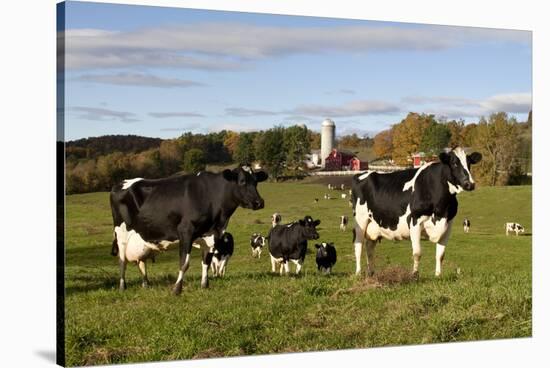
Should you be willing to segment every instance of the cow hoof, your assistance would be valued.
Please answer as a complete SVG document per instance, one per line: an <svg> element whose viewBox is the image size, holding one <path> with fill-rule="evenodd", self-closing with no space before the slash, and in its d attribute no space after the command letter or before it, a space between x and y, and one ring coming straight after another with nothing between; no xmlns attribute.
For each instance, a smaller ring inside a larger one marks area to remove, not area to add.
<svg viewBox="0 0 550 368"><path fill-rule="evenodd" d="M205 289L209 287L209 283L207 278L206 280L201 281L201 288Z"/></svg>
<svg viewBox="0 0 550 368"><path fill-rule="evenodd" d="M374 271L368 271L367 275L369 276L367 277L373 277L374 275Z"/></svg>
<svg viewBox="0 0 550 368"><path fill-rule="evenodd" d="M182 285L183 284L179 283L175 285L172 290L172 294L177 296L181 294L182 290Z"/></svg>
<svg viewBox="0 0 550 368"><path fill-rule="evenodd" d="M126 290L126 286L125 282L121 280L119 284L119 291L123 291Z"/></svg>
<svg viewBox="0 0 550 368"><path fill-rule="evenodd" d="M149 288L149 284L148 281L143 281L142 284L142 288Z"/></svg>
<svg viewBox="0 0 550 368"><path fill-rule="evenodd" d="M418 280L419 278L419 272L417 271L413 271L412 274L412 276L414 280Z"/></svg>

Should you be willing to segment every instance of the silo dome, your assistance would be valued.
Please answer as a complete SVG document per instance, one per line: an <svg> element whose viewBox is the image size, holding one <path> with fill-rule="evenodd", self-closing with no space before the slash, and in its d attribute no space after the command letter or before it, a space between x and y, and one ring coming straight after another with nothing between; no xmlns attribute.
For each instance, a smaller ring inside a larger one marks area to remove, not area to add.
<svg viewBox="0 0 550 368"><path fill-rule="evenodd" d="M326 119L322 122L322 126L335 126L335 124L332 120L327 118L328 119Z"/></svg>

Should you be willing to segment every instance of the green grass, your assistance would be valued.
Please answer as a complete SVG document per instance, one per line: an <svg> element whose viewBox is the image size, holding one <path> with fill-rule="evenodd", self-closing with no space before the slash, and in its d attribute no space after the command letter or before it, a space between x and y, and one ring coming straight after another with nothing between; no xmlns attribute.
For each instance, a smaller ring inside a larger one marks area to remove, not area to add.
<svg viewBox="0 0 550 368"><path fill-rule="evenodd" d="M339 230L339 217L343 214L352 215L346 199L322 200L327 187L319 185L261 183L259 188L267 207L257 212L238 208L227 229L235 238L236 248L224 279L211 279L209 290L200 288L200 254L195 248L181 297L169 294L178 271L177 247L157 257L156 263L148 265L152 288L142 290L140 276L136 266L129 265L127 273L128 290L119 293L117 259L111 256L112 226L107 192L67 196L66 265L66 352L68 365L83 365L325 350L532 336L531 290L531 186L480 188L474 192L459 194L459 213L447 248L442 278L435 278L435 245L424 241L419 281L395 277L412 268L410 241L395 242L385 241L378 245L376 257L378 281L352 275L355 267L350 229L344 233ZM312 243L301 277L271 275L269 256L265 250L260 260L251 258L248 240L253 232L268 233L272 212L281 212L284 223L308 214L321 219L320 241L335 241L339 260L330 276L317 275ZM506 221L517 221L526 227L526 233L517 237L503 235ZM469 217L473 225L469 234L462 233L461 222L464 217ZM314 205L314 197L322 199Z"/></svg>

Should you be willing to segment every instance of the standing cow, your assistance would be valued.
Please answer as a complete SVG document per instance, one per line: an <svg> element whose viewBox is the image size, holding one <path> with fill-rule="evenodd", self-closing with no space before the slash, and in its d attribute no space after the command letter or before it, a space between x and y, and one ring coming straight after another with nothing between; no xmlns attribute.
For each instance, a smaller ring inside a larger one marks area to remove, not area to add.
<svg viewBox="0 0 550 368"><path fill-rule="evenodd" d="M518 223L517 223L510 222L505 224L506 236L510 235L509 234L509 232L515 232L516 234L517 237L521 231L523 234L525 230L523 226Z"/></svg>
<svg viewBox="0 0 550 368"><path fill-rule="evenodd" d="M253 233L250 239L250 243L252 251L252 257L257 258L259 259L261 255L262 249L264 247L266 238L259 233Z"/></svg>
<svg viewBox="0 0 550 368"><path fill-rule="evenodd" d="M464 233L469 233L470 229L471 222L470 221L468 218L465 218L463 222L463 229Z"/></svg>
<svg viewBox="0 0 550 368"><path fill-rule="evenodd" d="M214 236L215 240L220 239L224 233L230 218L238 206L254 210L264 208L264 202L257 190L257 183L266 180L268 176L262 171L254 173L248 165L231 170L225 170L220 173L200 172L195 175L184 175L152 180L142 179L127 180L113 187L110 194L110 200L114 226L115 237L112 248L118 247L120 270L120 289L126 288L125 273L127 260L126 247L132 244L134 249L142 249L135 256L140 262L140 271L142 261L148 257L151 249L166 247L175 242L179 242L179 273L172 292L178 296L182 291L184 275L189 267L190 255L193 242L203 236ZM203 257L201 287L208 287L208 257Z"/></svg>
<svg viewBox="0 0 550 368"><path fill-rule="evenodd" d="M337 258L337 253L333 243L328 243L324 242L320 244L315 244L316 249L317 247L316 260L318 270L326 274L330 274L332 268L336 262Z"/></svg>
<svg viewBox="0 0 550 368"><path fill-rule="evenodd" d="M470 171L470 165L475 164L481 160L482 154L475 152L467 156L462 148L458 147L448 152L442 152L439 156L440 162L429 162L416 169L409 169L385 174L369 171L354 176L352 182L355 224L354 231L354 241L357 275L361 270L361 256L363 243L366 239L367 261L368 275L374 274L374 253L376 241L382 237L391 240L411 239L413 259L413 273L418 276L418 268L421 255L421 234L424 230L431 242L436 243L436 276L441 275L441 265L451 230L453 220L458 210L457 194L464 190L469 191L474 190L475 183Z"/></svg>
<svg viewBox="0 0 550 368"><path fill-rule="evenodd" d="M346 229L348 222L348 217L344 215L343 214L340 218L340 230L342 231L346 231Z"/></svg>
<svg viewBox="0 0 550 368"><path fill-rule="evenodd" d="M296 264L296 274L299 274L304 261L307 249L307 241L320 238L315 226L320 224L320 220L314 220L309 216L305 216L304 219L290 223L291 224L278 225L272 228L267 238L269 242L269 251L271 256L272 272L276 272L277 265L281 267L279 272L282 274L284 266L285 273L289 274L289 260Z"/></svg>
<svg viewBox="0 0 550 368"><path fill-rule="evenodd" d="M271 218L272 223L272 227L274 227L281 222L282 218L280 214L278 213L274 213Z"/></svg>

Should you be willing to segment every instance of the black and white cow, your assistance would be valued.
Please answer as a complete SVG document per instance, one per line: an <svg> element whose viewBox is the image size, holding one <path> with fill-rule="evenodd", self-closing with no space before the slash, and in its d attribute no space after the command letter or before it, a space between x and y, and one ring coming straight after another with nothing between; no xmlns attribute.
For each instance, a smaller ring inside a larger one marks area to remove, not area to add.
<svg viewBox="0 0 550 368"><path fill-rule="evenodd" d="M282 216L278 213L274 213L271 218L272 226L273 227L274 227L281 222L282 218Z"/></svg>
<svg viewBox="0 0 550 368"><path fill-rule="evenodd" d="M510 231L511 232L515 232L516 234L517 237L521 231L523 234L525 230L523 226L518 223L517 223L510 222L505 224L506 234L508 237Z"/></svg>
<svg viewBox="0 0 550 368"><path fill-rule="evenodd" d="M333 243L328 243L324 242L320 244L315 244L316 249L317 247L316 260L318 270L324 273L329 274L337 259L337 255L336 250Z"/></svg>
<svg viewBox="0 0 550 368"><path fill-rule="evenodd" d="M252 250L252 257L256 258L260 258L263 246L265 245L265 240L266 238L259 233L253 233L250 239L250 243Z"/></svg>
<svg viewBox="0 0 550 368"><path fill-rule="evenodd" d="M340 230L342 231L346 231L346 229L348 222L348 217L344 215L343 214L340 218Z"/></svg>
<svg viewBox="0 0 550 368"><path fill-rule="evenodd" d="M355 224L354 231L354 241L357 275L361 270L361 256L363 243L366 239L367 261L368 275L374 274L374 253L376 240L383 238L394 240L411 239L413 259L413 273L417 276L421 252L421 233L425 232L431 242L436 243L436 276L441 275L441 265L455 215L458 208L457 194L464 190L474 190L475 184L470 171L470 165L481 161L482 155L476 152L467 155L462 148L458 147L448 152L442 152L439 156L441 162L429 162L416 169L409 169L385 174L369 171L354 176L352 182Z"/></svg>
<svg viewBox="0 0 550 368"><path fill-rule="evenodd" d="M140 179L127 180L111 188L110 199L115 237L112 248L118 248L120 269L120 288L125 289L125 272L127 261L136 260L143 274L145 270L145 260L153 253L174 243L179 242L179 273L172 292L177 295L181 293L184 275L189 267L190 255L193 242L202 237L212 236L216 239L220 239L224 233L230 218L239 206L254 210L264 208L264 202L257 190L257 183L267 179L267 175L262 171L254 173L248 165L231 170L225 170L220 173L200 172L195 175L184 175L158 179ZM208 257L203 257L201 287L208 287ZM126 249L133 249L134 254L128 257ZM214 246L206 253L214 253Z"/></svg>
<svg viewBox="0 0 550 368"><path fill-rule="evenodd" d="M289 274L289 260L296 264L296 274L299 274L304 261L307 249L307 241L320 238L315 226L320 224L320 220L314 220L309 216L305 216L303 219L287 224L278 225L272 228L267 238L269 243L269 250L271 258L272 268L272 272L276 272L276 267L280 266L279 271L282 275L284 266L285 273Z"/></svg>
<svg viewBox="0 0 550 368"><path fill-rule="evenodd" d="M465 233L469 233L470 228L471 224L470 220L467 218L465 218L463 222L463 230Z"/></svg>
<svg viewBox="0 0 550 368"><path fill-rule="evenodd" d="M221 238L215 239L214 235L205 236L198 239L193 242L193 246L201 249L203 262L210 265L214 277L220 276L221 277L225 275L225 271L230 258L233 254L234 248L234 242L232 234L226 232L219 237Z"/></svg>

